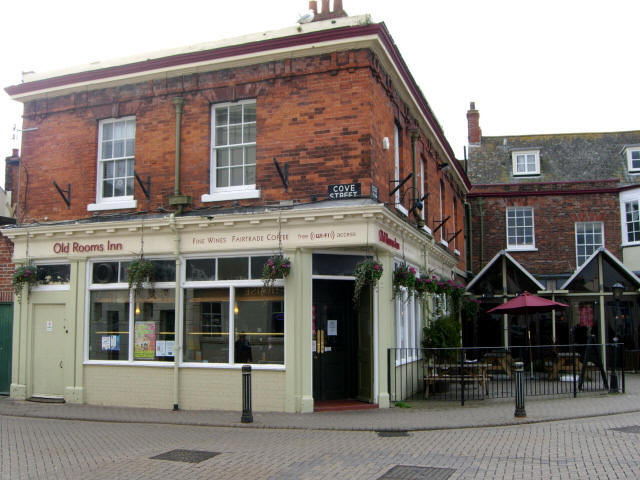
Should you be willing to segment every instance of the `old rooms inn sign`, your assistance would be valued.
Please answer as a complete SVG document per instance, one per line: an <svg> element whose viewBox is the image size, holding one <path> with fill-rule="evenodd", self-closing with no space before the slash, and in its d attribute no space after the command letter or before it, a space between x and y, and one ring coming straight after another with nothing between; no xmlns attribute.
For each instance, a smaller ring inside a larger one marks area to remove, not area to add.
<svg viewBox="0 0 640 480"><path fill-rule="evenodd" d="M361 183L352 183L348 184L344 184L328 185L328 199L357 198L361 196Z"/></svg>

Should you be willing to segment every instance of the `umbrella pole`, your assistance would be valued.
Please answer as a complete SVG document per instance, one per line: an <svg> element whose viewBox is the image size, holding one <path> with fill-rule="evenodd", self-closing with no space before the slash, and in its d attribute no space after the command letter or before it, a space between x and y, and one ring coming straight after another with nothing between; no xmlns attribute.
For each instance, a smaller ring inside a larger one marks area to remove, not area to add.
<svg viewBox="0 0 640 480"><path fill-rule="evenodd" d="M533 378L533 369L532 352L531 335L530 326L527 317L527 334L529 347L530 367L531 378Z"/></svg>

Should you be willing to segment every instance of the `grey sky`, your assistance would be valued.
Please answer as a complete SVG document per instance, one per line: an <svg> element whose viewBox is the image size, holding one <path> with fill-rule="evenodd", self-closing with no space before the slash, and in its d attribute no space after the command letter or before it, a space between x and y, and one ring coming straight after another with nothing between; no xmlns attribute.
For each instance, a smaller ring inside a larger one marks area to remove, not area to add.
<svg viewBox="0 0 640 480"><path fill-rule="evenodd" d="M638 60L640 4L637 0L582 1L566 0L492 0L476 1L342 0L349 15L371 13L374 21L384 21L429 103L459 159L466 143L466 111L472 99L480 110L483 135L611 131L640 129L640 64ZM3 25L0 29L1 87L20 83L22 71L47 71L111 58L282 28L295 24L299 14L307 10L308 0L249 0L219 1L184 0L173 2L139 0L92 2L69 0L48 1L34 0L27 2L12 2L3 6ZM4 91L0 95L0 159L20 145L12 139L14 123L19 129L21 104L11 101ZM0 169L0 184L4 184L4 167Z"/></svg>

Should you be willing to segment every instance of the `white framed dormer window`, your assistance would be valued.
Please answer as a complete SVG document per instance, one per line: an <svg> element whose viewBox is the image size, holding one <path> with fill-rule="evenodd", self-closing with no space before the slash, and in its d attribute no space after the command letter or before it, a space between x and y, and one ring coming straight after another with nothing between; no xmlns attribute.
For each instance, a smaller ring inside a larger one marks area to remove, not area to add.
<svg viewBox="0 0 640 480"><path fill-rule="evenodd" d="M534 222L534 213L532 207L509 207L506 212L507 228L507 246L508 250L535 250Z"/></svg>
<svg viewBox="0 0 640 480"><path fill-rule="evenodd" d="M513 176L530 175L540 175L540 165L539 150L530 150L528 151L512 151Z"/></svg>
<svg viewBox="0 0 640 480"><path fill-rule="evenodd" d="M106 119L99 122L97 172L96 203L88 205L87 209L91 211L132 208L136 207L137 203L134 197L134 166L135 144L135 117L129 117Z"/></svg>
<svg viewBox="0 0 640 480"><path fill-rule="evenodd" d="M626 156L627 160L628 170L631 173L640 173L640 145L631 146L625 147Z"/></svg>
<svg viewBox="0 0 640 480"><path fill-rule="evenodd" d="M580 267L599 247L604 246L604 231L602 222L575 222L576 248L576 266Z"/></svg>
<svg viewBox="0 0 640 480"><path fill-rule="evenodd" d="M217 104L212 105L212 130L210 180L210 193L202 195L202 202L255 198L260 198L260 192L256 187L256 100L252 99L229 103Z"/></svg>

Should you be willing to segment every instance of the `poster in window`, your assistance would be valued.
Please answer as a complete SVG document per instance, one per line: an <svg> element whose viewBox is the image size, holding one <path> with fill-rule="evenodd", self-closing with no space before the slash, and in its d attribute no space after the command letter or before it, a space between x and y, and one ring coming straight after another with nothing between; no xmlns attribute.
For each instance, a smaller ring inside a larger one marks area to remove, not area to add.
<svg viewBox="0 0 640 480"><path fill-rule="evenodd" d="M134 348L134 359L153 359L155 355L156 331L156 327L155 322L136 322L135 325Z"/></svg>

